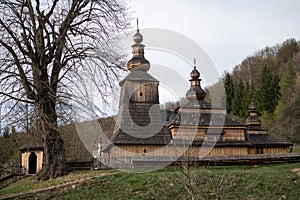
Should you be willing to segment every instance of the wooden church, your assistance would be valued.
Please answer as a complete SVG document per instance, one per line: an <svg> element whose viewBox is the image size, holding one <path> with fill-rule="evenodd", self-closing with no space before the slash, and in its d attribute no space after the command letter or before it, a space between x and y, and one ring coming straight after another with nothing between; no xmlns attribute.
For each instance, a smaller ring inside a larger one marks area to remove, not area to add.
<svg viewBox="0 0 300 200"><path fill-rule="evenodd" d="M196 164L209 163L221 164L261 162L265 161L272 162L296 158L295 155L289 153L293 144L270 136L267 131L261 127L261 121L257 115L257 110L253 101L249 106L249 117L244 124L227 115L224 109L215 107L205 101L206 93L201 87L200 74L195 65L190 75L190 88L186 94L187 102L180 107L167 119L162 114L159 104L159 93L158 89L159 81L149 74L150 64L144 57L143 37L138 30L132 39L136 42L132 45L132 58L127 64L129 73L120 83L121 90L118 114L115 123L115 128L112 132L114 121L113 117L98 121L109 141L90 144L90 147L85 146L78 135L74 124L59 128L63 139L68 162L80 168L92 168L92 160L101 166L118 168L155 167L161 167L183 161L191 162ZM36 174L43 166L43 150L41 138L34 140L29 134L29 139L24 141L24 134L20 145L22 167L26 170L26 174ZM84 132L89 135L95 128L90 122L83 122ZM296 157L299 161L300 154ZM86 166L82 166L83 162Z"/></svg>
<svg viewBox="0 0 300 200"><path fill-rule="evenodd" d="M257 110L253 100L249 106L249 116L245 124L238 121L226 114L226 110L214 107L209 103L205 101L206 93L201 87L200 74L195 65L190 75L190 82L191 86L185 95L188 102L176 110L174 115L167 122L163 119L159 105L159 93L158 88L159 82L147 72L150 67L150 63L144 58L144 52L143 37L138 29L133 38L135 43L132 46L132 59L126 64L130 72L120 83L121 90L118 115L114 132L110 143L103 147L102 152L103 157L102 160L103 164L109 167L129 167L133 168L141 163L152 165L156 162L158 163L171 164L179 160L186 160L190 162L232 162L268 159L278 159L288 157L292 144L273 137L266 130L261 127L261 121L257 115Z"/></svg>

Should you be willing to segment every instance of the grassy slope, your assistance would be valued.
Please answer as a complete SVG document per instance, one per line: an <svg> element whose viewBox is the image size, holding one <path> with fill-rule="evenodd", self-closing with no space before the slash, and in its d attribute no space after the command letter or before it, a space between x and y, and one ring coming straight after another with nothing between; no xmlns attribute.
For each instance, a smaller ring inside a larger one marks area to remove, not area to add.
<svg viewBox="0 0 300 200"><path fill-rule="evenodd" d="M40 188L84 177L95 177L87 181L76 184L76 187L67 186L67 188L53 191L44 194L43 198L47 198L59 197L59 199L188 199L189 195L185 187L187 180L179 170L178 168L170 167L158 171L142 174L117 173L100 177L96 177L102 171L89 171L82 173L77 172L68 176L69 180L66 178L39 183L32 183L31 177L27 178L12 185L4 189L0 190L0 196L9 193L36 188ZM223 199L278 199L286 197L288 199L300 199L300 163L293 164L251 167L223 167L193 168L191 171L191 182L193 193L197 199L217 199L216 197Z"/></svg>
<svg viewBox="0 0 300 200"><path fill-rule="evenodd" d="M99 171L93 171L90 170L86 171L75 171L66 176L59 178L51 180L40 182L38 182L34 180L34 176L30 176L20 180L0 190L0 197L11 194L18 193L23 193L29 191L37 191L45 188L58 186L64 184L74 182L79 182L82 180L93 178L108 174L112 172L112 170L102 170L100 174Z"/></svg>

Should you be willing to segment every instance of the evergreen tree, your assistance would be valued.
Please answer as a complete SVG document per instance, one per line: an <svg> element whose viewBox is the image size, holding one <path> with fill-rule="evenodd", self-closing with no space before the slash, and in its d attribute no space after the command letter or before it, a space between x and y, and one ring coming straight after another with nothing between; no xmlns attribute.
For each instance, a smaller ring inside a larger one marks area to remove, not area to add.
<svg viewBox="0 0 300 200"><path fill-rule="evenodd" d="M294 68L293 62L290 58L286 65L286 69L282 77L280 84L280 93L284 96L288 95L291 91L292 87L295 85L296 81L296 74Z"/></svg>
<svg viewBox="0 0 300 200"><path fill-rule="evenodd" d="M237 65L230 74L225 72L222 79L225 91L222 105L227 106L227 111L241 118L248 118L247 108L251 100L252 94L261 116L264 126L268 128L273 134L277 134L291 141L300 142L299 130L300 132L300 81L300 41L293 39L288 39L280 44L272 47L267 47L244 59L241 64ZM250 87L248 83L251 83ZM241 79L243 83L242 86Z"/></svg>
<svg viewBox="0 0 300 200"><path fill-rule="evenodd" d="M3 135L4 136L0 137L0 166L3 164L10 162L19 163L18 158L19 158L18 154L19 152L18 147L16 142L17 134L17 133L14 127L13 127L10 129L9 127L5 127L3 131Z"/></svg>
<svg viewBox="0 0 300 200"><path fill-rule="evenodd" d="M298 128L300 123L299 100L297 103L297 99L299 99L299 90L296 85L297 85L297 78L295 66L291 58L286 64L286 67L280 82L280 91L282 95L275 112L276 116L276 133L282 137L286 138L290 141L299 142L299 134Z"/></svg>
<svg viewBox="0 0 300 200"><path fill-rule="evenodd" d="M286 108L289 104L290 97L295 84L296 84L296 74L293 63L291 59L290 58L287 64L286 63L286 68L284 73L280 82L280 93L282 96L282 98L280 99L278 104L276 108L276 112L275 113L278 120L282 121L282 114L284 114L285 106Z"/></svg>
<svg viewBox="0 0 300 200"><path fill-rule="evenodd" d="M248 107L251 102L252 97L253 93L253 89L251 84L248 83L250 82L246 82L245 87L245 93L243 101L243 104L242 115L241 115L243 119L247 119L249 117L248 108Z"/></svg>
<svg viewBox="0 0 300 200"><path fill-rule="evenodd" d="M234 86L231 76L228 72L225 72L223 79L224 85L226 96L226 109L228 113L231 113L232 111L232 107L234 96Z"/></svg>
<svg viewBox="0 0 300 200"><path fill-rule="evenodd" d="M265 112L269 114L273 113L278 103L280 96L279 79L277 74L272 74L272 73L268 67L264 67L260 75L259 80L258 89L256 93L256 98L258 105L258 107L261 112Z"/></svg>
<svg viewBox="0 0 300 200"><path fill-rule="evenodd" d="M241 118L244 118L244 116L245 110L244 112L245 106L245 98L247 93L246 92L244 82L243 84L242 80L239 80L236 86L235 85L234 96L232 106L232 114L233 114Z"/></svg>

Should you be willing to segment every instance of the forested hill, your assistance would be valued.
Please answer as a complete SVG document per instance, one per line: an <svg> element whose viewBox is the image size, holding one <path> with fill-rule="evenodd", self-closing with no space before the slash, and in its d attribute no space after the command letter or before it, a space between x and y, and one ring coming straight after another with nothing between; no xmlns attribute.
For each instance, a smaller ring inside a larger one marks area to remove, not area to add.
<svg viewBox="0 0 300 200"><path fill-rule="evenodd" d="M222 79L223 80L226 94L223 99L224 104L226 103L226 108L229 113L238 117L243 120L248 117L248 113L247 109L252 97L257 106L264 126L268 128L273 133L281 136L293 142L300 142L300 41L293 39L288 39L280 44L270 47L266 47L243 60L242 63L236 66L231 73L225 72Z"/></svg>

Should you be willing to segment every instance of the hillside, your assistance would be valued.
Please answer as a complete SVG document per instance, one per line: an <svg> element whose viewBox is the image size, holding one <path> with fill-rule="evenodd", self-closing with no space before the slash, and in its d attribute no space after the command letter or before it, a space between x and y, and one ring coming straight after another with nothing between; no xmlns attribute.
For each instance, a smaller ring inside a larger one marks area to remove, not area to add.
<svg viewBox="0 0 300 200"><path fill-rule="evenodd" d="M223 105L226 107L228 113L238 117L243 121L248 117L248 106L252 100L256 103L261 118L263 122L263 126L269 129L271 133L293 142L300 142L300 135L298 134L300 130L300 42L294 39L289 39L281 43L268 48L267 46L263 49L246 58L230 72L224 72L223 78L217 83L209 88L210 91L217 91L224 84L224 92L221 97Z"/></svg>
<svg viewBox="0 0 300 200"><path fill-rule="evenodd" d="M32 182L33 177L28 177L11 185L4 189L0 190L0 199L7 197L12 197L20 199L120 199L221 199L261 199L277 199L299 200L300 196L300 172L299 163L287 164L264 166L217 167L212 167L190 168L184 176L183 168L173 167L168 167L160 170L142 174L125 173L113 170L87 171L73 172L69 175L58 179L39 182Z"/></svg>
<svg viewBox="0 0 300 200"><path fill-rule="evenodd" d="M36 145L37 146L42 146L42 139L40 133L36 129L31 128L28 133L19 133L13 130L7 132L4 136L0 136L0 169L4 164L11 165L16 165L18 166L21 162L21 153L19 150L20 147L28 147ZM59 127L60 132L62 137L64 141L64 147L66 151L66 157L68 161L76 162L85 161L91 161L92 157L90 153L84 145L80 137L79 131L74 123ZM103 118L99 118L98 121L93 121L81 122L77 125L85 128L85 132L92 132L94 128L91 124L100 126L107 138L110 138L113 132L115 123L113 117L107 117ZM91 148L93 148L93 144L91 144Z"/></svg>

